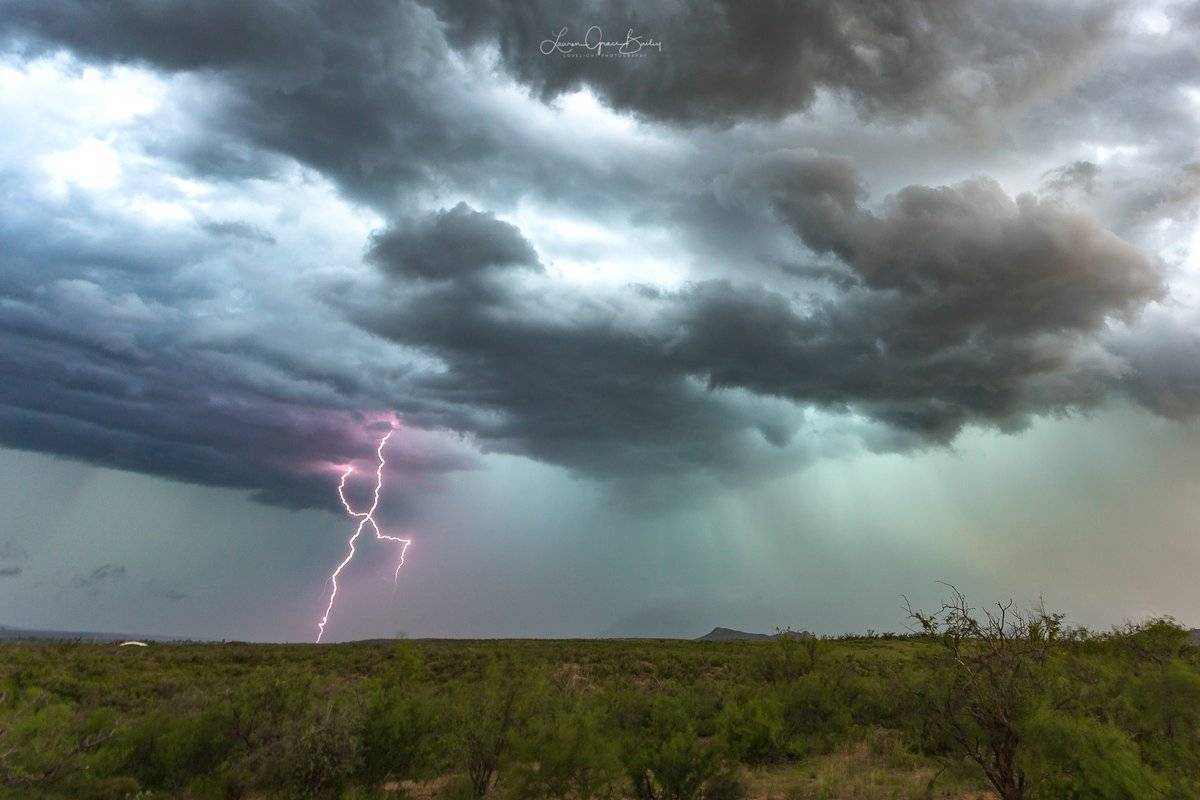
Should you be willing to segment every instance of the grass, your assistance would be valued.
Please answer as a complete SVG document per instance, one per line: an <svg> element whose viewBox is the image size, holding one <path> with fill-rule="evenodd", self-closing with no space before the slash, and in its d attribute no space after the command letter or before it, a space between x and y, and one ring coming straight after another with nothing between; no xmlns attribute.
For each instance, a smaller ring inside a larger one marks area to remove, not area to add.
<svg viewBox="0 0 1200 800"><path fill-rule="evenodd" d="M995 795L985 789L977 772L970 764L958 764L952 769L939 762L917 756L905 750L895 736L886 731L873 731L864 739L830 753L807 758L798 763L766 766L746 770L747 800L995 800Z"/></svg>

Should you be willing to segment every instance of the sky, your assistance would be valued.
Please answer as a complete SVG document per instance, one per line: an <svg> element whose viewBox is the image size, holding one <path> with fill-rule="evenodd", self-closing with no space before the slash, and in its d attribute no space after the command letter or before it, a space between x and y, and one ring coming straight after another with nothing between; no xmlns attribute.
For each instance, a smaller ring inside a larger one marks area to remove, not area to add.
<svg viewBox="0 0 1200 800"><path fill-rule="evenodd" d="M1200 152L1200 3L926 2L452 2L4 2L0 4L0 625L245 640L312 641L355 525L337 496L342 474L354 509L370 505L377 441L393 428L376 516L382 532L412 541L396 577L397 544L364 535L339 581L325 641L391 636L697 636L711 629L904 630L904 599L930 606L950 581L978 601L1045 602L1091 628L1164 613L1200 626Z"/></svg>

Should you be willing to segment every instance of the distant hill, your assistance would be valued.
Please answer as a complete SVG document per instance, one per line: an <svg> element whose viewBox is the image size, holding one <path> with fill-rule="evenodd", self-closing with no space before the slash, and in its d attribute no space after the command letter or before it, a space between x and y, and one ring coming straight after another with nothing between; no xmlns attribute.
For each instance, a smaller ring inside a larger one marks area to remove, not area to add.
<svg viewBox="0 0 1200 800"><path fill-rule="evenodd" d="M697 641L728 641L751 640L764 640L777 639L784 636L789 636L801 639L812 638L813 634L807 631L796 631L788 630L774 634L768 634L748 632L722 627L714 627L709 633L694 640Z"/></svg>
<svg viewBox="0 0 1200 800"><path fill-rule="evenodd" d="M697 641L722 641L745 640L760 640L774 638L770 635L766 634L748 632L721 627L714 627L709 633L698 638Z"/></svg>
<svg viewBox="0 0 1200 800"><path fill-rule="evenodd" d="M70 641L107 642L117 642L130 640L153 641L179 641L168 637L150 635L84 631L66 631L16 628L0 625L0 640L47 640Z"/></svg>
<svg viewBox="0 0 1200 800"><path fill-rule="evenodd" d="M767 634L748 632L722 627L714 627L709 633L696 639L696 641L725 641L748 640L761 640L776 639L786 636L802 639L807 638L812 638L813 634L807 631L798 631L788 630L773 634Z"/></svg>
<svg viewBox="0 0 1200 800"><path fill-rule="evenodd" d="M784 635L790 635L800 638L808 638L814 635L807 631L791 631L772 635L759 633L748 632L722 627L714 627L709 633L697 638L695 641L724 641L776 639ZM1189 630L1189 641L1200 646L1200 628Z"/></svg>

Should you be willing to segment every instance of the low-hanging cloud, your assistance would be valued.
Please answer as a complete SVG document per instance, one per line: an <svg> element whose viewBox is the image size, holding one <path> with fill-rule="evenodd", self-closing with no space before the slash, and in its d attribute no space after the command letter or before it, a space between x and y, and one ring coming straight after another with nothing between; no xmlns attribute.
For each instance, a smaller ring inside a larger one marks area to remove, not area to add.
<svg viewBox="0 0 1200 800"><path fill-rule="evenodd" d="M726 280L695 282L672 292L631 288L600 297L560 291L552 304L554 283L503 280L499 272L483 292L468 269L459 281L415 290L402 282L350 309L361 325L402 344L427 350L444 368L425 388L458 407L439 422L475 431L484 442L591 472L671 471L683 460L695 468L720 466L730 436L749 429L775 445L788 444L800 421L760 412L745 398L783 398L794 403L859 414L909 434L909 444L950 442L966 423L1019 427L1032 415L1094 405L1120 384L1124 365L1097 341L1109 318L1128 318L1164 291L1159 266L1086 216L1028 196L1011 199L993 182L980 179L952 187L908 187L887 200L878 216L861 204L866 195L850 163L809 153L781 153L745 165L735 177L752 198L765 202L812 250L835 253L854 282L831 299L804 298ZM425 236L414 231L402 247L408 258L420 262ZM371 258L391 276L398 270L374 250ZM493 412L491 425L472 421L472 412ZM656 450L655 442L672 443L670 458ZM511 226L496 222L497 233L512 234ZM400 226L389 229L395 250Z"/></svg>

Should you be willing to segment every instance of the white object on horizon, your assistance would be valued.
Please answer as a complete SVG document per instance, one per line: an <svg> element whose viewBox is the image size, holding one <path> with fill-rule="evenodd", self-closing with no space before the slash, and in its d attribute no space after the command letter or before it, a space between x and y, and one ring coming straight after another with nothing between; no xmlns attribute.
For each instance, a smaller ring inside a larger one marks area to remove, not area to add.
<svg viewBox="0 0 1200 800"><path fill-rule="evenodd" d="M149 645L145 642L137 641L130 641L121 642L119 647L133 646L142 647L146 647Z"/></svg>

